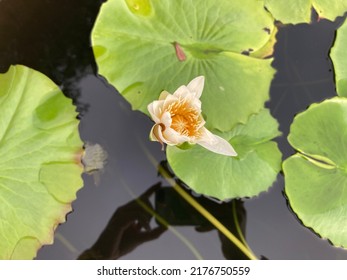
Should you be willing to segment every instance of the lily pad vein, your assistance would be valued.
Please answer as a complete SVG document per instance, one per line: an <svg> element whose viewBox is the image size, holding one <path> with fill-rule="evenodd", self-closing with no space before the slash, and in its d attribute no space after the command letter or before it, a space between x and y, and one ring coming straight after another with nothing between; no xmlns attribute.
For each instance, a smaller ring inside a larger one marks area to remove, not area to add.
<svg viewBox="0 0 347 280"><path fill-rule="evenodd" d="M26 83L28 78L28 74L26 71L24 79L26 80L25 81L23 87L23 88L20 92L21 94L17 103L12 111L12 114L7 124L6 123L6 127L1 139L0 140L0 147L7 135L7 134L12 126L11 125L16 117L16 113L18 109L21 105L21 103L23 99L24 94L24 90L26 86ZM16 69L11 82L11 88L13 85L13 80L15 79L16 71L17 73Z"/></svg>

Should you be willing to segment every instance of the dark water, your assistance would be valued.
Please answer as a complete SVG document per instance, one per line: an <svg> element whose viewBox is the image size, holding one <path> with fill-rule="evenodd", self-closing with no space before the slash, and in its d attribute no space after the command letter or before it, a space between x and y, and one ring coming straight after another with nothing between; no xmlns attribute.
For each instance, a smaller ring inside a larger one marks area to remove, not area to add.
<svg viewBox="0 0 347 280"><path fill-rule="evenodd" d="M114 88L96 74L97 70L90 45L90 32L102 1L62 0L58 1L42 0L0 0L0 72L6 72L10 64L24 64L44 73L62 87L65 94L73 98L81 115L80 133L83 141L102 145L109 155L108 163L100 178L100 182L96 185L92 176L84 175L85 187L77 193L77 199L73 204L74 211L68 215L67 223L58 227L54 245L46 246L39 251L37 259L74 259L93 245L114 213L118 209L116 217L125 213L125 220L133 210L145 213L132 203L123 208L118 208L128 203L157 183L166 181L157 176L158 170L145 156L143 145L158 162L165 160L165 155L160 149L160 144L147 141L152 122L141 113L131 111L130 107ZM271 87L271 100L267 104L274 116L278 119L283 136L277 140L285 159L293 153L286 139L293 117L312 103L320 101L335 95L332 66L328 54L334 38L336 29L341 23L341 18L333 23L323 20L317 23L281 27L277 37L274 66L278 71ZM281 174L268 192L237 205L239 219L244 223L247 241L257 256L263 255L270 259L347 259L347 251L332 246L301 225L289 208L283 193L283 178ZM126 240L115 246L129 245L121 254L123 259L193 259L197 257L195 250L205 259L217 259L241 257L214 229L206 227L204 232L198 232L193 224L203 223L190 216L185 226L176 226L164 232L159 229L153 231L151 236L125 235ZM113 229L118 234L121 228L116 224ZM158 227L153 218L149 226ZM217 214L229 212L223 208ZM142 242L157 237L154 241ZM111 245L101 244L110 249ZM150 200L152 204L154 199L152 194ZM222 216L226 222L229 218ZM228 228L233 228L232 222Z"/></svg>

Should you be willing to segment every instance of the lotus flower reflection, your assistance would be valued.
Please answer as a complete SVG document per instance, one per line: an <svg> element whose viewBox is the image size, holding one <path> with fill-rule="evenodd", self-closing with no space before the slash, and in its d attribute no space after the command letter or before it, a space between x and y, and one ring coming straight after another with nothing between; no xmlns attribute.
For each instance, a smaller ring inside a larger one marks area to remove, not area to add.
<svg viewBox="0 0 347 280"><path fill-rule="evenodd" d="M204 83L204 76L199 76L194 79L186 86L181 86L172 94L164 90L160 95L159 100L154 101L147 106L148 110L152 118L155 123L150 132L150 137L152 141L159 141L163 146L165 142L169 146L180 145L186 142L193 144L198 144L211 151L220 154L230 156L236 156L237 154L229 142L222 138L212 133L204 127L205 123L201 113L201 102L199 98L202 94Z"/></svg>

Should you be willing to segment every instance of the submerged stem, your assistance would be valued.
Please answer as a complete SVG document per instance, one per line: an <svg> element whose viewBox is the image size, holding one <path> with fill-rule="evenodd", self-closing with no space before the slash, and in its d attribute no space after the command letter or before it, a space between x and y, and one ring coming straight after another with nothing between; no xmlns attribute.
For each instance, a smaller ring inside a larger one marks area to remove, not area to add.
<svg viewBox="0 0 347 280"><path fill-rule="evenodd" d="M123 186L128 193L143 209L149 213L162 225L168 228L168 230L172 232L181 242L187 246L187 247L197 259L202 260L203 260L203 257L190 241L186 238L178 231L174 228L169 226L169 223L162 217L144 203L140 198L136 197L136 196L128 184L124 181L122 177L120 175L120 179Z"/></svg>
<svg viewBox="0 0 347 280"><path fill-rule="evenodd" d="M238 239L217 219L193 198L182 189L164 168L159 165L158 171L175 190L193 207L213 225L222 233L244 253L249 259L253 260L257 260L257 258L252 251L248 248ZM158 162L156 160L148 150L143 144L141 140L139 140L140 145L149 160L154 166L158 166Z"/></svg>
<svg viewBox="0 0 347 280"><path fill-rule="evenodd" d="M69 252L75 255L77 255L79 252L75 246L62 234L60 232L56 232L55 234L55 238L61 242L64 246L65 247L67 248Z"/></svg>
<svg viewBox="0 0 347 280"><path fill-rule="evenodd" d="M232 207L233 217L235 224L237 232L242 242L252 254L254 254L250 247L245 239L244 235L241 229L239 221L237 215L236 208L236 204L234 199L232 202Z"/></svg>
<svg viewBox="0 0 347 280"><path fill-rule="evenodd" d="M209 212L194 199L189 195L188 195L177 183L173 185L173 187L187 202L191 205L212 224L222 233L233 243L250 259L252 260L256 260L257 258L253 253L252 251L251 251L238 239L218 220Z"/></svg>

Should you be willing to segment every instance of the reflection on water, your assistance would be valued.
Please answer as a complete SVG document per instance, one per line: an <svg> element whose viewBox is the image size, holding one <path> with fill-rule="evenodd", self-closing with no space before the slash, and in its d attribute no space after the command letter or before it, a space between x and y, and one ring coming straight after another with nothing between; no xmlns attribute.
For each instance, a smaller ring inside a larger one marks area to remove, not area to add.
<svg viewBox="0 0 347 280"><path fill-rule="evenodd" d="M127 254L143 243L156 239L167 229L161 225L151 228L150 221L152 217L153 208L149 198L160 186L160 184L155 184L139 197L118 208L117 209L111 218L109 222L93 246L84 252L79 257L79 259L117 259Z"/></svg>
<svg viewBox="0 0 347 280"><path fill-rule="evenodd" d="M158 163L165 159L165 155L156 144L149 141L148 136L152 123L147 117L138 112L131 111L130 107L104 79L96 75L97 71L90 43L90 32L102 1L90 0L59 1L45 0L1 0L0 5L0 72L6 72L10 64L24 64L42 72L63 88L65 94L74 98L81 116L80 132L83 140L101 145L108 154L108 161L98 187L94 186L93 178L84 175L85 186L78 194L78 198L73 204L74 211L68 215L67 222L57 229L59 237L52 246L47 246L39 251L38 259L77 259L87 248L96 249L105 258L140 259L190 259L202 257L206 259L243 258L228 240L216 230L196 216L192 210L165 217L175 223L164 233L164 227L158 225L153 218L133 201L149 187L164 179L157 177L157 169L148 161L139 142L147 148ZM310 104L335 95L332 68L327 54L334 38L334 31L340 23L340 18L335 24L323 20L310 26L306 25L288 26L281 29L277 37L274 66L277 72L271 91L271 101L267 104L272 113L279 121L283 136L278 141L285 158L293 152L286 139L294 115L303 110ZM236 203L237 217L243 233L247 227L246 239L257 256L264 255L271 259L347 259L347 252L331 246L300 225L288 208L282 193L284 179L280 176L270 191L256 198ZM230 231L235 232L231 205L210 202L216 207L214 214L220 218ZM148 207L155 205L155 193L158 201L173 205L184 203L172 193L160 201L160 188L156 192L150 188L152 195L143 197ZM123 209L131 209L131 214L122 215ZM154 238L151 242L142 242Z"/></svg>
<svg viewBox="0 0 347 280"><path fill-rule="evenodd" d="M104 170L104 168L107 162L107 152L102 148L100 144L94 144L86 142L84 145L84 153L82 157L82 161L84 168L84 172L89 175L93 176L95 185L99 185L100 181L100 177Z"/></svg>
<svg viewBox="0 0 347 280"><path fill-rule="evenodd" d="M79 256L78 259L117 259L129 253L145 242L152 241L160 237L168 228L170 231L172 226L193 226L197 233L205 233L217 229L191 206L171 187L161 187L161 182L152 186L137 198L117 208L106 227L93 245ZM245 234L246 212L243 206L243 202L237 200L227 203L219 204L203 197L194 198L206 209L220 221L230 231L239 238ZM248 259L225 235L218 230L218 236L220 240L222 253L226 259ZM155 198L155 209L149 198L154 194ZM156 219L156 225L150 223L154 215Z"/></svg>

